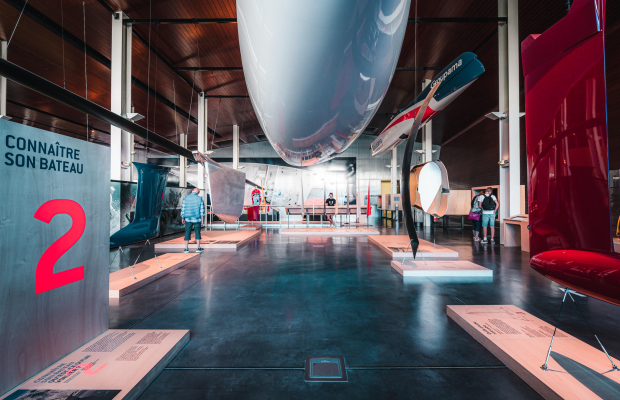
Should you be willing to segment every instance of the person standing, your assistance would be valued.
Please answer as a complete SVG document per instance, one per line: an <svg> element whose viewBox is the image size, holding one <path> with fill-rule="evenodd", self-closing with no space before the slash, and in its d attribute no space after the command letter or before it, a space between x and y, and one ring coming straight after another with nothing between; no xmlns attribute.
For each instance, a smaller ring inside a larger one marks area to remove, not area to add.
<svg viewBox="0 0 620 400"><path fill-rule="evenodd" d="M333 193L330 193L328 199L326 199L325 204L328 206L332 207L336 204L336 200L333 197ZM327 214L327 217L330 223L330 227L335 224L334 223L333 220L334 216L331 214Z"/></svg>
<svg viewBox="0 0 620 400"><path fill-rule="evenodd" d="M480 241L481 221L481 213L482 211L479 206L479 196L482 196L483 191L474 194L471 203L470 217L469 218L472 222L473 239L475 242Z"/></svg>
<svg viewBox="0 0 620 400"><path fill-rule="evenodd" d="M488 187L483 195L478 197L479 206L482 210L482 220L483 238L482 243L488 243L487 236L487 227L491 227L491 243L495 243L494 239L495 233L495 215L499 207L499 203L496 197L492 193L492 188Z"/></svg>
<svg viewBox="0 0 620 400"><path fill-rule="evenodd" d="M182 204L182 208L181 212L182 222L185 226L185 246L184 253L189 253L189 241L191 238L192 227L195 232L195 237L197 244L197 253L201 253L205 250L200 247L201 233L201 228L204 223L205 209L203 199L199 196L200 190L199 188L194 188L190 194L184 197Z"/></svg>

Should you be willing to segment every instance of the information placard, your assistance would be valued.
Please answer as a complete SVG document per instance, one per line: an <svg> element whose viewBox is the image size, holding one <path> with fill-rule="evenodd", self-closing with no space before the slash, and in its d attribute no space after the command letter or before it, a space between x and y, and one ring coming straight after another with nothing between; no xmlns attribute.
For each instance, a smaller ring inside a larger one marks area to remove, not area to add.
<svg viewBox="0 0 620 400"><path fill-rule="evenodd" d="M3 199L0 209L0 326L0 394L4 393L106 330L108 325L109 186L110 149L103 146L0 119L0 171Z"/></svg>

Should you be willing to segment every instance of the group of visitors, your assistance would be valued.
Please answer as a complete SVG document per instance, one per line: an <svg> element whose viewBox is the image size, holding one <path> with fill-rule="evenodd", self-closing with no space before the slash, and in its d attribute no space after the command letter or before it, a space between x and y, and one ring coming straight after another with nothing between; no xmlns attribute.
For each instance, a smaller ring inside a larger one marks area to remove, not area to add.
<svg viewBox="0 0 620 400"><path fill-rule="evenodd" d="M499 207L499 203L495 195L493 195L493 189L489 186L486 190L475 193L471 203L471 209L469 215L469 219L472 220L473 240L485 244L489 242L487 238L487 230L490 226L491 233L490 242L495 244L495 216ZM483 239L480 238L481 229L482 227Z"/></svg>

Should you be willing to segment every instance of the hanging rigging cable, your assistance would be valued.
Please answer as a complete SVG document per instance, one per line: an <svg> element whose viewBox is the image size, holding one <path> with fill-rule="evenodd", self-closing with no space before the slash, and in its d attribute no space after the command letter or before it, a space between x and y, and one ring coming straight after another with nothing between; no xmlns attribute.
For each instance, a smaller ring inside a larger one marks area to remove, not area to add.
<svg viewBox="0 0 620 400"><path fill-rule="evenodd" d="M190 121L192 107L193 101L194 86L196 75L196 71L194 71L194 76L193 80L192 89L190 100L190 106L188 112L187 123L187 127L185 132L186 136L187 137L189 129L189 125Z"/></svg>
<svg viewBox="0 0 620 400"><path fill-rule="evenodd" d="M63 71L63 88L67 89L66 88L66 82L65 61L65 51L64 30L64 15L63 4L63 0L60 0L61 6L61 29L62 49Z"/></svg>
<svg viewBox="0 0 620 400"><path fill-rule="evenodd" d="M217 127L217 123L219 114L220 107L222 98L220 97L218 104L218 108L216 113L216 117L214 129L213 131L216 132ZM212 135L212 143L211 150L213 150L214 145L214 141L215 135ZM206 101L207 101L206 97L205 100Z"/></svg>
<svg viewBox="0 0 620 400"><path fill-rule="evenodd" d="M174 113L175 130L176 136L176 143L179 144L178 131L177 117L176 108L176 92L175 83L174 72L172 76L173 89L173 93Z"/></svg>
<svg viewBox="0 0 620 400"><path fill-rule="evenodd" d="M86 94L85 99L88 100L88 92L87 69L87 60L86 37L86 18L85 5L85 1L83 1L83 25L84 47L84 66L85 86L85 90ZM89 116L86 112L86 123L87 143L89 140Z"/></svg>
<svg viewBox="0 0 620 400"><path fill-rule="evenodd" d="M23 14L28 2L28 0L26 0L18 18L18 19L12 32L7 43L7 45L2 58L6 58L7 52L12 39L15 32Z"/></svg>
<svg viewBox="0 0 620 400"><path fill-rule="evenodd" d="M194 89L196 78L196 71L194 71L192 83L192 90L190 100L190 105L188 113L187 123L186 132L185 130L186 137L186 139L189 133L189 126L192 108L193 100ZM197 53L198 61L200 66L200 55L199 51L197 29L196 24L194 24L196 41Z"/></svg>
<svg viewBox="0 0 620 400"><path fill-rule="evenodd" d="M156 128L157 108L157 96L155 99L154 116L153 131L156 132ZM155 85L154 92L157 92L158 82L158 62L159 58L156 58L156 70ZM157 25L156 32L157 40L156 45L156 49L158 49L159 39L158 31L159 25L158 23Z"/></svg>
<svg viewBox="0 0 620 400"><path fill-rule="evenodd" d="M415 73L414 80L414 98L417 98L417 75L418 65L417 61L418 35L418 21L417 14L418 4L417 0L416 0L415 7L415 30L414 35L415 37L414 42L415 40L414 47L415 47L414 54L414 62L415 70L414 75Z"/></svg>
<svg viewBox="0 0 620 400"><path fill-rule="evenodd" d="M150 68L151 50L150 52L151 46L151 24L149 24L148 47L147 51L148 53L147 79L147 112L146 123L147 135L145 145L146 150L145 157L148 161L148 142L149 122L150 100ZM152 0L149 0L149 20L152 15Z"/></svg>

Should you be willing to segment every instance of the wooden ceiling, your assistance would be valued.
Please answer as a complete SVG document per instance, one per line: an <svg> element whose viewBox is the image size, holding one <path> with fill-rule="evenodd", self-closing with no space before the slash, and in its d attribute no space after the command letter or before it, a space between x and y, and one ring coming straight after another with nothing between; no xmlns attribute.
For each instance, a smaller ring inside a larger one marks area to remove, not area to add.
<svg viewBox="0 0 620 400"><path fill-rule="evenodd" d="M197 146L197 125L187 118L187 112L197 119L197 92L205 91L208 96L248 96L243 71L176 71L169 67L241 67L241 60L236 23L223 24L134 24L133 29L139 36L133 38L132 74L143 86L133 85L132 96L135 111L148 117L138 123L176 142L178 133L188 132L188 147ZM497 110L497 23L409 23L398 67L429 66L442 68L463 52L474 51L486 67L485 74L436 118L433 126L434 142L440 144L472 127L488 112ZM29 0L28 6L82 41L110 60L112 11L123 10L130 19L146 18L236 18L235 0L86 0L84 7L79 0ZM110 71L108 67L51 31L25 14L19 21L8 50L8 60L84 97L88 85L88 99L110 108ZM9 83L7 112L14 121L76 137L89 137L101 143L109 143L109 125L74 110L13 83ZM245 98L209 98L208 126L220 137L209 137L216 143L230 141L233 124L241 125L241 139L248 143L265 139L249 99ZM392 114L407 104L419 93L423 79L431 79L437 71L397 71L380 109L368 127L377 134L386 126ZM497 17L497 0L464 0L420 1L412 0L410 17ZM520 0L520 40L533 33L541 33L565 15L567 10L567 0ZM0 4L0 38L8 40L19 17L23 0L2 0ZM618 25L620 6L608 1L607 26ZM160 57L149 51L143 41L150 44Z"/></svg>

